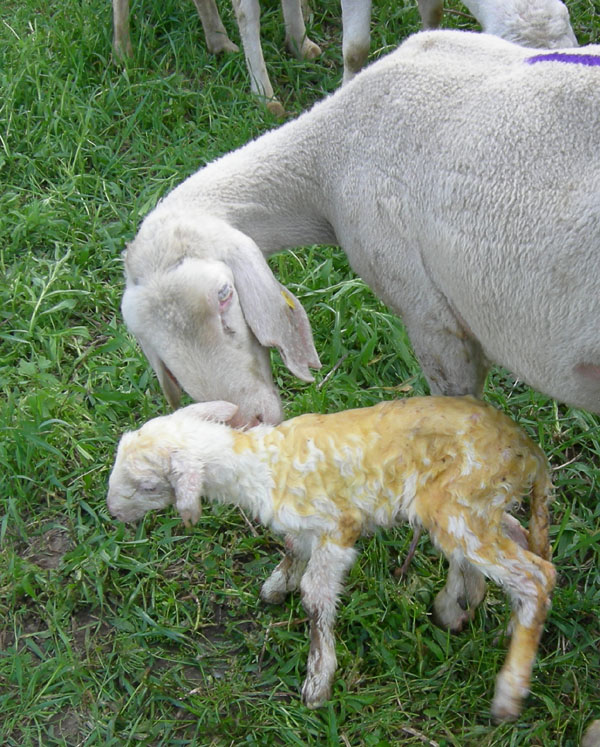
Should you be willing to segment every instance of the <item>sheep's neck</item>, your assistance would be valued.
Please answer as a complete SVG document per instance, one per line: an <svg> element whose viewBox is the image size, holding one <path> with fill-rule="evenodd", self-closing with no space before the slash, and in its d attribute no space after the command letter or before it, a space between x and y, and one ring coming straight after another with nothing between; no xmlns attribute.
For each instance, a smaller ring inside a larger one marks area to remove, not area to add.
<svg viewBox="0 0 600 747"><path fill-rule="evenodd" d="M323 137L319 131L320 119L300 117L210 164L186 180L162 201L165 206L173 199L178 206L187 203L194 214L205 214L220 218L252 238L266 255L281 249L305 245L337 243L326 211L327 199L322 179L323 169L321 147Z"/></svg>

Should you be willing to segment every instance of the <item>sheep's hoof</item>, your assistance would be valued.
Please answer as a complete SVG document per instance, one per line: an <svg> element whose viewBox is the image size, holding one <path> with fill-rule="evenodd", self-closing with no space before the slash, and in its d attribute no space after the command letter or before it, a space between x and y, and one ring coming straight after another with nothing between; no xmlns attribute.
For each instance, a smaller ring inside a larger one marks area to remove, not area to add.
<svg viewBox="0 0 600 747"><path fill-rule="evenodd" d="M239 47L225 35L221 35L213 39L212 39L209 46L209 50L212 54L231 53L239 52Z"/></svg>
<svg viewBox="0 0 600 747"><path fill-rule="evenodd" d="M278 100L272 100L267 103L266 107L268 111L277 117L282 118L286 116L286 113L284 108Z"/></svg>
<svg viewBox="0 0 600 747"><path fill-rule="evenodd" d="M600 747L600 720L594 720L590 725L583 736L581 743L581 747Z"/></svg>
<svg viewBox="0 0 600 747"><path fill-rule="evenodd" d="M285 43L287 49L289 53L299 60L312 60L321 55L321 48L315 43L306 37L299 46L296 41L290 38L286 38Z"/></svg>
<svg viewBox="0 0 600 747"><path fill-rule="evenodd" d="M127 40L123 41L119 40L115 40L113 43L114 61L121 63L133 56L133 50L131 42L128 38Z"/></svg>
<svg viewBox="0 0 600 747"><path fill-rule="evenodd" d="M302 46L302 57L307 60L311 60L315 59L321 55L322 51L320 47L309 39L305 39Z"/></svg>

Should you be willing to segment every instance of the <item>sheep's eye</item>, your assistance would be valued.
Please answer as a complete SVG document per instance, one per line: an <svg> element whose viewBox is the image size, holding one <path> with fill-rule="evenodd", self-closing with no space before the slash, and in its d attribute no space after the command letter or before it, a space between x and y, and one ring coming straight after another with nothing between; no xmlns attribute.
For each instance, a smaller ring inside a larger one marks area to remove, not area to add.
<svg viewBox="0 0 600 747"><path fill-rule="evenodd" d="M220 306L222 308L228 303L231 298L233 294L233 288L231 284L227 282L219 288L217 295Z"/></svg>
<svg viewBox="0 0 600 747"><path fill-rule="evenodd" d="M143 481L140 485L140 489L145 492L150 492L154 491L158 487L158 483L156 481L146 480L147 481Z"/></svg>

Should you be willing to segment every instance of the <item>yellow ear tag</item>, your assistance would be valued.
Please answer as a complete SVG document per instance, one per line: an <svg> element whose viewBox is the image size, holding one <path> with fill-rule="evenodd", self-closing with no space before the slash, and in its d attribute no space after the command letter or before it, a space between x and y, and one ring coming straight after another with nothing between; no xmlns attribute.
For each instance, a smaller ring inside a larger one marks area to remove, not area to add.
<svg viewBox="0 0 600 747"><path fill-rule="evenodd" d="M285 290L281 290L281 294L283 297L288 306L293 310L295 309L295 305L294 302L290 296Z"/></svg>

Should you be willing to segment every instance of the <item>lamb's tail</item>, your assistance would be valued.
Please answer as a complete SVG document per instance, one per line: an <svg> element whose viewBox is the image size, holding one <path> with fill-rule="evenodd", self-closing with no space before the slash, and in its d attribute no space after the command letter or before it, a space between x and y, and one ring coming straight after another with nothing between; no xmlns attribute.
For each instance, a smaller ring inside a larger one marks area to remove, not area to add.
<svg viewBox="0 0 600 747"><path fill-rule="evenodd" d="M528 537L529 549L545 560L551 561L551 551L549 539L549 504L553 497L553 487L547 461L543 453L540 449L537 455L538 469L533 482L530 498L530 504L531 514Z"/></svg>

